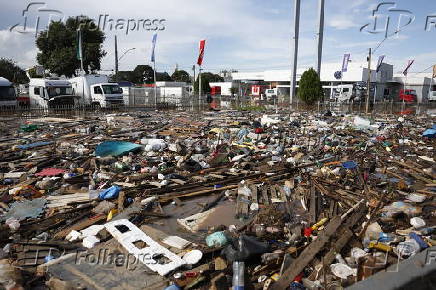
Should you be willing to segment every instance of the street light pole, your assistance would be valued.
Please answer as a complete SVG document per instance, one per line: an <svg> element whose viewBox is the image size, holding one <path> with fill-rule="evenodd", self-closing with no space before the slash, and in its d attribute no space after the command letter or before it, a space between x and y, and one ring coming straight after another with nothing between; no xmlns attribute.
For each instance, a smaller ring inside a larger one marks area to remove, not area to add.
<svg viewBox="0 0 436 290"><path fill-rule="evenodd" d="M131 48L127 50L120 56L122 57L118 58L118 62L119 61L129 52L136 49L137 48Z"/></svg>
<svg viewBox="0 0 436 290"><path fill-rule="evenodd" d="M373 49L369 48L368 63L368 72L367 89L366 106L366 114L368 114L369 110L370 91L371 79L371 64L372 50Z"/></svg>

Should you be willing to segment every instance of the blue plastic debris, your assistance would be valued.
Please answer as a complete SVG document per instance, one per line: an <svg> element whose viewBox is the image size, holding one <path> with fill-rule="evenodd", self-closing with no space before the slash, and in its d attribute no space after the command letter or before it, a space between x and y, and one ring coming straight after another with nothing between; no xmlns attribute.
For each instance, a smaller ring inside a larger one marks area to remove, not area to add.
<svg viewBox="0 0 436 290"><path fill-rule="evenodd" d="M431 138L435 138L436 136L436 125L433 125L432 128L430 128L424 131L423 136L424 137Z"/></svg>
<svg viewBox="0 0 436 290"><path fill-rule="evenodd" d="M127 153L133 151L137 150L143 146L134 143L122 141L104 141L97 146L95 150L95 155L100 157L113 156L119 156Z"/></svg>
<svg viewBox="0 0 436 290"><path fill-rule="evenodd" d="M425 249L429 247L428 245L420 236L413 232L411 232L410 234L409 232L409 237L415 240L419 245L421 249Z"/></svg>
<svg viewBox="0 0 436 290"><path fill-rule="evenodd" d="M347 161L342 163L343 168L348 169L355 169L357 167L357 163L353 161Z"/></svg>
<svg viewBox="0 0 436 290"><path fill-rule="evenodd" d="M17 147L24 150L33 148L38 147L49 145L53 143L52 141L41 141L39 142L32 143L28 144L20 145Z"/></svg>
<svg viewBox="0 0 436 290"><path fill-rule="evenodd" d="M100 192L98 196L100 200L112 199L117 198L121 189L121 188L115 185L107 189L101 192Z"/></svg>

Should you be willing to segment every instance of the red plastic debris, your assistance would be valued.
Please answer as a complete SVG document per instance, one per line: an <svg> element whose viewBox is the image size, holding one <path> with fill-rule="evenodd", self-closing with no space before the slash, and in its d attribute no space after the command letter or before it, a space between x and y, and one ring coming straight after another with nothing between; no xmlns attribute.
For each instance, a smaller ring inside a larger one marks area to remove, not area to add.
<svg viewBox="0 0 436 290"><path fill-rule="evenodd" d="M52 168L44 168L43 170L35 174L38 176L54 176L65 173L65 171L64 169Z"/></svg>
<svg viewBox="0 0 436 290"><path fill-rule="evenodd" d="M304 231L304 236L306 237L310 237L313 231L311 227L307 227L309 228L305 228Z"/></svg>
<svg viewBox="0 0 436 290"><path fill-rule="evenodd" d="M255 132L256 134L260 134L263 133L264 129L263 131L263 128L255 128Z"/></svg>

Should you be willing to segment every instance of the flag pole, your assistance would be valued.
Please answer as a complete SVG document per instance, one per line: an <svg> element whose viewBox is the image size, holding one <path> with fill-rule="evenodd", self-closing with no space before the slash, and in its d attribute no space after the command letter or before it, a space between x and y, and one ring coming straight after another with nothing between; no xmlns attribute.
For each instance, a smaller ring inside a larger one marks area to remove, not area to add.
<svg viewBox="0 0 436 290"><path fill-rule="evenodd" d="M201 79L201 74L202 68L201 70L201 65L199 65L199 91L198 100L199 106L199 110L201 110L201 96L202 92Z"/></svg>
<svg viewBox="0 0 436 290"><path fill-rule="evenodd" d="M154 91L155 105L155 109L157 109L157 86L156 81L157 83L156 74L156 63L154 60L153 64L154 78Z"/></svg>

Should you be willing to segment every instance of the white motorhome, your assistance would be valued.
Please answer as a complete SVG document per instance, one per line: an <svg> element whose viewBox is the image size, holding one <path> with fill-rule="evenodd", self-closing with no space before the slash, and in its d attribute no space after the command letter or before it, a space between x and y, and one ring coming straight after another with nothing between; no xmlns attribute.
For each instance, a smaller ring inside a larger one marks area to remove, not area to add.
<svg viewBox="0 0 436 290"><path fill-rule="evenodd" d="M351 101L354 95L354 86L352 85L338 85L335 90L334 95L334 99L339 102L347 102Z"/></svg>
<svg viewBox="0 0 436 290"><path fill-rule="evenodd" d="M12 83L8 80L6 78L0 77L0 107L13 107L17 105L17 100L15 88L14 88Z"/></svg>
<svg viewBox="0 0 436 290"><path fill-rule="evenodd" d="M53 79L31 78L29 84L29 93L30 105L33 106L54 107L61 106L73 106L77 104L77 98L72 93L71 83L66 80Z"/></svg>
<svg viewBox="0 0 436 290"><path fill-rule="evenodd" d="M429 96L428 98L429 102L436 102L436 91L430 91Z"/></svg>
<svg viewBox="0 0 436 290"><path fill-rule="evenodd" d="M276 98L278 93L277 88L272 88L274 89L267 89L265 90L265 94L268 100L270 100L274 98Z"/></svg>
<svg viewBox="0 0 436 290"><path fill-rule="evenodd" d="M104 75L92 74L94 75L86 75L73 78L69 80L72 86L73 94L79 97L80 104L96 106L103 108L119 105L124 105L123 94L122 90L117 83L109 83L108 77Z"/></svg>

